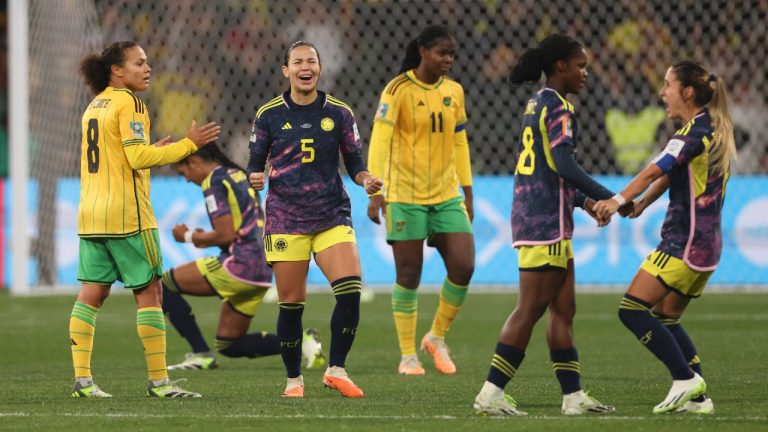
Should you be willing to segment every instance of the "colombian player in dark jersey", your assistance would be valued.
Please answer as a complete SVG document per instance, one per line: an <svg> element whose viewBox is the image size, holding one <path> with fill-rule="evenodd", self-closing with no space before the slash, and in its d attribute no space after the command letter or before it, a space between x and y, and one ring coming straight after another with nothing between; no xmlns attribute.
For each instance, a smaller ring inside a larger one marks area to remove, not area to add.
<svg viewBox="0 0 768 432"><path fill-rule="evenodd" d="M265 162L270 161L269 190L266 201L265 247L267 260L273 267L279 299L279 313L277 327L281 353L288 377L283 397L304 397L304 382L301 373L302 317L306 296L306 282L310 258L314 254L315 261L330 283L336 300L336 305L331 318L331 338L329 364L322 382L347 397L358 398L364 393L348 376L345 369L345 360L354 340L359 320L360 295L362 286L360 264L351 217L350 201L339 174L339 152L343 155L346 168L351 178L371 195L380 190L382 183L367 171L361 157L359 134L352 111L348 105L316 89L322 70L318 51L310 42L298 41L289 47L284 58L283 75L290 80L290 90L270 101L257 111L250 142L249 180L256 190L265 188Z"/></svg>
<svg viewBox="0 0 768 432"><path fill-rule="evenodd" d="M187 392L169 381L166 366L166 329L161 307L162 291L160 280L162 266L157 225L150 201L150 168L177 162L217 138L220 128L213 122L198 129L194 120L185 138L171 144L168 136L155 143L150 143L150 126L148 108L135 93L146 90L150 83L151 69L144 51L136 42L126 41L112 44L99 55L88 55L81 63L81 74L95 95L82 117L81 195L78 216L79 253L78 278L82 285L71 315L69 326L75 381L71 397L112 397L94 384L90 366L98 311L110 293L112 284L119 279L126 289L132 290L137 304L137 330L143 346L148 373L147 397L200 397L198 393Z"/></svg>
<svg viewBox="0 0 768 432"><path fill-rule="evenodd" d="M669 205L661 232L661 242L642 264L621 302L619 316L624 325L668 368L674 381L666 398L653 409L654 414L673 411L709 414L714 412L713 401L703 394L706 388L698 355L695 347L679 321L691 299L700 296L708 279L717 267L722 249L721 217L731 158L735 155L735 142L724 82L700 64L684 60L668 69L660 93L667 107L667 116L684 124L669 141L665 149L614 198L596 203L595 211L605 217L611 216L623 202L635 200L632 216L636 217L668 189Z"/></svg>
<svg viewBox="0 0 768 432"><path fill-rule="evenodd" d="M193 348L182 363L169 366L168 370L199 369L212 369L218 365L197 324L190 306L181 294L223 298L216 335L216 350L224 356L252 358L280 354L278 335L262 332L246 333L253 317L261 303L267 290L271 285L272 271L266 262L262 240L263 234L264 216L257 192L248 183L244 170L231 161L215 144L211 144L174 165L175 170L189 181L202 187L206 208L213 230L191 230L183 223L173 227L175 241L191 243L200 248L217 247L221 249L219 256L209 256L176 267L163 273L163 309L172 324ZM304 333L303 354L309 368L319 367L325 363L315 331L308 331Z"/></svg>
<svg viewBox="0 0 768 432"><path fill-rule="evenodd" d="M604 405L585 393L580 386L580 367L573 337L573 321L575 314L575 289L572 241L574 204L589 211L595 199L610 198L613 194L592 179L577 163L574 156L577 143L578 126L572 104L565 98L568 93L577 93L585 87L587 75L587 55L581 43L567 36L554 34L544 39L537 48L527 49L510 75L513 85L538 81L543 71L546 76L546 86L528 101L523 115L520 142L516 150L517 164L515 173L512 218L513 246L518 249L520 280L518 303L502 329L487 379L474 404L477 412L490 415L525 415L511 398L504 394L504 389L521 364L535 324L549 308L546 338L555 374L560 384L563 396L562 413L568 415L612 412L614 407ZM607 220L599 220L598 225L604 225Z"/></svg>

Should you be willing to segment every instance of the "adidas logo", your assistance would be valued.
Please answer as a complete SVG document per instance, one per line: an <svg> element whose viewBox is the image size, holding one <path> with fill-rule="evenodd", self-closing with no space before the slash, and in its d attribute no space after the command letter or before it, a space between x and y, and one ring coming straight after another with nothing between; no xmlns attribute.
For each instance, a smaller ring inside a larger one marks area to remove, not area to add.
<svg viewBox="0 0 768 432"><path fill-rule="evenodd" d="M288 130L292 129L291 123L287 122L282 126L282 130Z"/></svg>
<svg viewBox="0 0 768 432"><path fill-rule="evenodd" d="M418 106L423 106L425 105L423 101L421 100L420 100L417 105Z"/></svg>

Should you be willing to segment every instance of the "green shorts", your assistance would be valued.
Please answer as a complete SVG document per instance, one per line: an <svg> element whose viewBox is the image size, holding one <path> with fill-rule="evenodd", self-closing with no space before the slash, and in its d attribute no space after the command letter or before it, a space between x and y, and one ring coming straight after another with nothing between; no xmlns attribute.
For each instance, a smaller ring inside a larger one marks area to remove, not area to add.
<svg viewBox="0 0 768 432"><path fill-rule="evenodd" d="M435 205L424 205L401 203L394 202L387 205L386 217L387 241L418 240L427 239L438 233L472 233L472 226L467 213L463 197L460 196Z"/></svg>
<svg viewBox="0 0 768 432"><path fill-rule="evenodd" d="M159 242L159 234L157 229L149 229L129 237L115 238L98 237L94 238L80 238L79 249L78 280L84 283L111 285L117 280L121 281L126 288L132 289L144 287L162 275L162 259Z"/></svg>

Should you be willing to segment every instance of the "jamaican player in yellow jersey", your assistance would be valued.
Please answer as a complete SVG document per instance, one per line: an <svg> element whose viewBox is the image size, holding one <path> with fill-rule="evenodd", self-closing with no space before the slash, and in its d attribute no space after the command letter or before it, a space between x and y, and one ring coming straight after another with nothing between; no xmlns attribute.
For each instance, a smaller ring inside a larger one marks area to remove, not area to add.
<svg viewBox="0 0 768 432"><path fill-rule="evenodd" d="M472 184L468 144L465 128L467 122L462 85L446 76L453 64L457 44L449 30L441 26L428 26L408 45L400 73L384 89L374 122L369 154L369 167L373 175L382 178L385 186L383 192L370 197L368 215L375 223L379 223L379 213L384 213L388 242L392 245L396 269L396 280L392 296L392 306L401 355L398 373L408 375L423 375L425 371L416 355L417 290L422 272L424 240L438 249L448 273L442 287L439 304L431 329L422 339L421 348L432 356L437 370L445 374L455 374L456 368L444 339L446 334L464 301L474 269L474 241L471 223L473 217ZM459 187L465 192L462 198Z"/></svg>
<svg viewBox="0 0 768 432"><path fill-rule="evenodd" d="M669 141L665 149L616 196L595 204L595 211L607 218L625 201L632 201L648 189L643 196L635 201L632 217L636 217L669 189L669 205L661 232L661 241L643 262L621 301L618 314L622 322L669 370L673 383L667 397L653 409L654 414L674 411L701 414L714 414L714 402L704 394L706 385L702 377L701 362L693 342L680 324L680 319L691 299L699 297L718 264L722 250L721 216L731 160L736 151L731 114L728 109L725 82L697 62L683 61L668 68L660 94L667 107L667 117L685 124Z"/></svg>
<svg viewBox="0 0 768 432"><path fill-rule="evenodd" d="M595 200L610 198L613 194L590 177L578 164L574 156L578 142L578 127L573 106L565 97L585 89L587 78L587 55L581 43L565 35L554 34L547 37L535 48L526 50L517 63L510 77L511 84L538 83L543 72L546 77L545 87L535 93L526 105L522 117L521 136L516 148L517 165L514 180L514 195L512 207L512 228L513 246L518 249L518 262L520 274L520 293L515 310L508 317L501 331L487 378L474 403L476 412L488 415L523 415L512 398L504 394L504 389L521 365L535 325L549 309L546 338L554 371L563 395L561 413L568 415L612 412L614 407L603 405L581 389L579 356L574 344L573 323L575 312L575 276L572 246L574 205L590 210ZM599 225L604 225L607 220L598 220Z"/></svg>
<svg viewBox="0 0 768 432"><path fill-rule="evenodd" d="M183 390L169 380L166 368L166 336L164 316L161 307L162 294L160 280L162 265L156 222L149 199L150 181L149 168L179 161L217 138L220 128L213 122L198 129L194 120L184 139L173 143L166 137L150 145L150 125L147 107L134 93L148 89L151 72L144 50L134 42L118 42L109 46L99 55L89 55L82 60L80 70L87 84L96 96L89 104L82 118L81 194L78 216L78 231L80 238L78 277L82 285L73 309L69 325L75 380L71 397L112 397L94 384L90 367L97 312L110 292L111 285L118 279L133 292L137 305L137 330L143 346L148 372L147 395L155 397L200 397L199 394Z"/></svg>

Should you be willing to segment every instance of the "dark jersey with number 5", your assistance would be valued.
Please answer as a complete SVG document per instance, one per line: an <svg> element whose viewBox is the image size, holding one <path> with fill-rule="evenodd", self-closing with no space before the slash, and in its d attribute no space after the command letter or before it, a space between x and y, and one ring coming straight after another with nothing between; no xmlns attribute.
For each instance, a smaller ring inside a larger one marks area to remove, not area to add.
<svg viewBox="0 0 768 432"><path fill-rule="evenodd" d="M325 230L340 225L352 226L350 200L339 173L339 153L360 153L361 148L358 130L352 111L346 104L322 92L313 103L304 106L295 104L287 92L264 105L257 111L250 140L251 159L248 168L249 172L262 172L267 159L271 167L269 178L269 188L266 200L266 215L265 234L306 234Z"/></svg>
<svg viewBox="0 0 768 432"><path fill-rule="evenodd" d="M513 246L552 244L561 240L571 238L573 231L573 212L576 189L559 176L551 152L553 148L564 145L571 146L575 151L578 128L572 104L554 90L549 88L544 88L528 101L523 117L520 141L515 153L517 162L514 179L514 194L512 210L512 224Z"/></svg>

